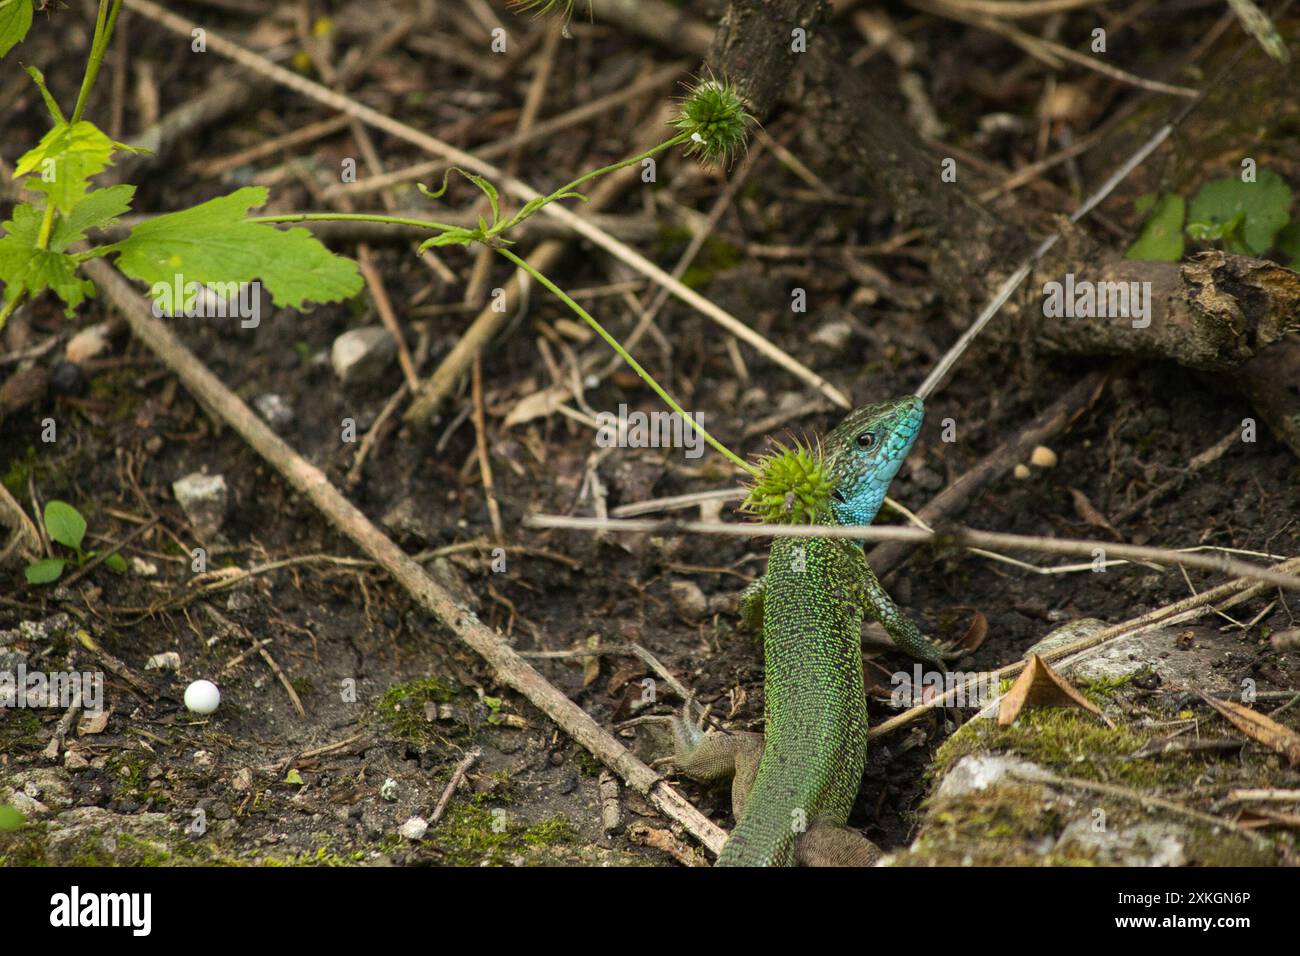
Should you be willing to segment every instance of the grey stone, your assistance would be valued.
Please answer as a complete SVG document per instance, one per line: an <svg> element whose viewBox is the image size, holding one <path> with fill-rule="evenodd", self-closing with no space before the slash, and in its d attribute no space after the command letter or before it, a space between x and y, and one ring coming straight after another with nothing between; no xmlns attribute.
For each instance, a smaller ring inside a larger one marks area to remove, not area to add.
<svg viewBox="0 0 1300 956"><path fill-rule="evenodd" d="M219 530L225 519L229 498L228 489L223 476L193 473L173 482L172 486L175 497L195 530L205 537Z"/></svg>
<svg viewBox="0 0 1300 956"><path fill-rule="evenodd" d="M293 407L280 395L275 393L265 393L254 398L253 403L255 408L273 430L280 432L291 426L295 419Z"/></svg>
<svg viewBox="0 0 1300 956"><path fill-rule="evenodd" d="M936 797L940 799L952 799L983 791L1008 781L1018 783L1044 778L1047 774L1040 766L1030 761L1004 754L978 754L962 757L947 773L937 788Z"/></svg>
<svg viewBox="0 0 1300 956"><path fill-rule="evenodd" d="M388 330L381 326L368 326L343 333L333 343L330 356L333 369L342 384L346 386L367 384L378 380L396 357L396 344Z"/></svg>

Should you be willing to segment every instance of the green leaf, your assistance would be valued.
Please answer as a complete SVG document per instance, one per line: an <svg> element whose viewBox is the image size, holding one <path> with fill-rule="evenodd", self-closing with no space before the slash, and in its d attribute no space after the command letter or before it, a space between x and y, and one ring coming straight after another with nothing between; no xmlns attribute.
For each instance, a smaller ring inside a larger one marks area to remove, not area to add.
<svg viewBox="0 0 1300 956"><path fill-rule="evenodd" d="M1124 254L1128 259L1175 261L1181 259L1184 251L1183 226L1185 214L1185 203L1182 197L1175 194L1169 194L1145 204L1152 210L1145 222L1138 237ZM1140 212L1143 204L1140 199L1137 204Z"/></svg>
<svg viewBox="0 0 1300 956"><path fill-rule="evenodd" d="M518 222L530 216L544 205L545 205L547 200L545 196L540 196L528 201L521 209L514 221Z"/></svg>
<svg viewBox="0 0 1300 956"><path fill-rule="evenodd" d="M484 177L474 174L456 166L452 166L445 171L443 183L439 189L434 191L417 182L417 187L422 194L431 199L440 199L447 191L450 173L457 172L478 187L488 199L493 215L492 223L496 224L500 219L500 208L498 191L492 183Z"/></svg>
<svg viewBox="0 0 1300 956"><path fill-rule="evenodd" d="M1287 261L1287 267L1292 270L1300 272L1300 220L1290 224L1278 233L1275 242L1277 250Z"/></svg>
<svg viewBox="0 0 1300 956"><path fill-rule="evenodd" d="M75 550L80 550L86 531L86 523L84 518L76 508L58 499L47 502L44 511L44 520L46 529L52 540Z"/></svg>
<svg viewBox="0 0 1300 956"><path fill-rule="evenodd" d="M492 221L494 225L500 218L499 194L493 184L483 177L470 173L461 171L472 182L487 196L493 215Z"/></svg>
<svg viewBox="0 0 1300 956"><path fill-rule="evenodd" d="M136 186L123 184L88 192L69 214L58 221L52 230L49 247L53 251L62 252L75 243L85 238L85 232L92 228L106 228L116 223L118 217L130 209Z"/></svg>
<svg viewBox="0 0 1300 956"><path fill-rule="evenodd" d="M416 183L417 189L427 198L436 200L441 198L446 192L448 188L450 174L454 171L459 171L459 167L449 167L444 173L444 177L441 187L435 191L421 183Z"/></svg>
<svg viewBox="0 0 1300 956"><path fill-rule="evenodd" d="M28 583L34 585L52 583L60 577L66 564L66 560L55 558L38 561L28 565L25 569L25 576Z"/></svg>
<svg viewBox="0 0 1300 956"><path fill-rule="evenodd" d="M40 92L54 124L66 124L66 119L56 100L54 99L47 86L42 71L32 66L24 66L25 70L37 86Z"/></svg>
<svg viewBox="0 0 1300 956"><path fill-rule="evenodd" d="M179 212L158 216L135 227L128 238L119 244L118 267L129 276L152 285L163 283L171 287L179 276L183 282L219 283L263 281L276 305L299 308L305 301L330 302L351 298L361 290L363 281L355 262L332 253L304 228L283 230L268 224L244 221L246 212L267 202L266 188L248 187Z"/></svg>
<svg viewBox="0 0 1300 956"><path fill-rule="evenodd" d="M33 9L32 0L0 0L0 57L4 56L18 43L24 39L31 25L33 17Z"/></svg>
<svg viewBox="0 0 1300 956"><path fill-rule="evenodd" d="M0 832L9 832L19 830L25 823L25 817L19 810L11 805L3 804L0 807Z"/></svg>
<svg viewBox="0 0 1300 956"><path fill-rule="evenodd" d="M116 552L106 557L103 563L109 570L119 574L125 574L127 571L127 563L120 553Z"/></svg>
<svg viewBox="0 0 1300 956"><path fill-rule="evenodd" d="M1190 222L1187 226L1187 233L1195 239L1205 241L1216 241L1238 236L1245 221L1245 213L1239 211L1229 219L1222 221L1210 220Z"/></svg>
<svg viewBox="0 0 1300 956"><path fill-rule="evenodd" d="M77 305L94 294L94 283L77 276L77 261L65 252L38 248L38 239L43 216L43 211L27 203L14 208L12 219L2 224L6 234L0 238L0 280L4 283L6 301L26 294L34 296L47 289L59 296L66 305L65 314L70 316Z"/></svg>
<svg viewBox="0 0 1300 956"><path fill-rule="evenodd" d="M471 230L459 227L448 230L424 241L418 248L418 253L423 253L427 248L454 245L462 245L467 246L471 244L477 239L479 234Z"/></svg>
<svg viewBox="0 0 1300 956"><path fill-rule="evenodd" d="M89 178L107 167L117 144L90 122L83 120L71 125L61 122L48 132L36 146L21 157L14 173L15 177L31 174L25 185L30 189L46 193L59 211L68 214L86 194Z"/></svg>
<svg viewBox="0 0 1300 956"><path fill-rule="evenodd" d="M1292 194L1290 188L1280 176L1270 170L1260 170L1254 183L1243 182L1235 176L1212 181L1204 185L1193 199L1188 210L1188 234L1194 237L1223 238L1227 249L1259 256L1268 251L1278 232L1288 223ZM1237 216L1241 217L1237 229L1232 225Z"/></svg>
<svg viewBox="0 0 1300 956"><path fill-rule="evenodd" d="M290 769L286 775L284 782L289 785L300 786L305 785L305 782L299 771L296 769Z"/></svg>

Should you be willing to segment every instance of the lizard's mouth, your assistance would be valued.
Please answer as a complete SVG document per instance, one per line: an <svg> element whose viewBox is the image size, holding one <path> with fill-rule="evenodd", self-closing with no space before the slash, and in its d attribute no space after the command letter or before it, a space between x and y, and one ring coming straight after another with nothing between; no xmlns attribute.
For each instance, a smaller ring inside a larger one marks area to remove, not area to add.
<svg viewBox="0 0 1300 956"><path fill-rule="evenodd" d="M831 498L840 503L846 503L846 500L838 488L831 490Z"/></svg>

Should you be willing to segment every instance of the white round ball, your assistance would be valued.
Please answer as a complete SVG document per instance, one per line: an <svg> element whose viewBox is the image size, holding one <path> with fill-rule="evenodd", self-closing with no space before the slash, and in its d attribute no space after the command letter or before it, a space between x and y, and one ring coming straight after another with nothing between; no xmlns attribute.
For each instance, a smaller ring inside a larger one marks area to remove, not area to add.
<svg viewBox="0 0 1300 956"><path fill-rule="evenodd" d="M187 709L194 713L206 715L216 711L220 702L220 692L215 684L207 680L196 680L187 687L184 696L184 702Z"/></svg>

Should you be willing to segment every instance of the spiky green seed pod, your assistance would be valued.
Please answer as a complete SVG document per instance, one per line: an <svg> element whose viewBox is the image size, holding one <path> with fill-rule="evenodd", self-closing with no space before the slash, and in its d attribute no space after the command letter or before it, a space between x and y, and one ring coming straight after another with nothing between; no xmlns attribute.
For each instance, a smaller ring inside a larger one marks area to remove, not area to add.
<svg viewBox="0 0 1300 956"><path fill-rule="evenodd" d="M735 87L728 83L711 78L697 83L682 100L680 112L673 124L679 129L690 134L687 155L698 155L704 163L729 166L736 154L746 147L749 124L753 121Z"/></svg>
<svg viewBox="0 0 1300 956"><path fill-rule="evenodd" d="M756 463L761 473L750 487L749 494L740 510L754 515L763 523L808 524L816 523L829 514L832 486L819 448L806 446L796 441L792 447L774 442L775 450L759 456Z"/></svg>

